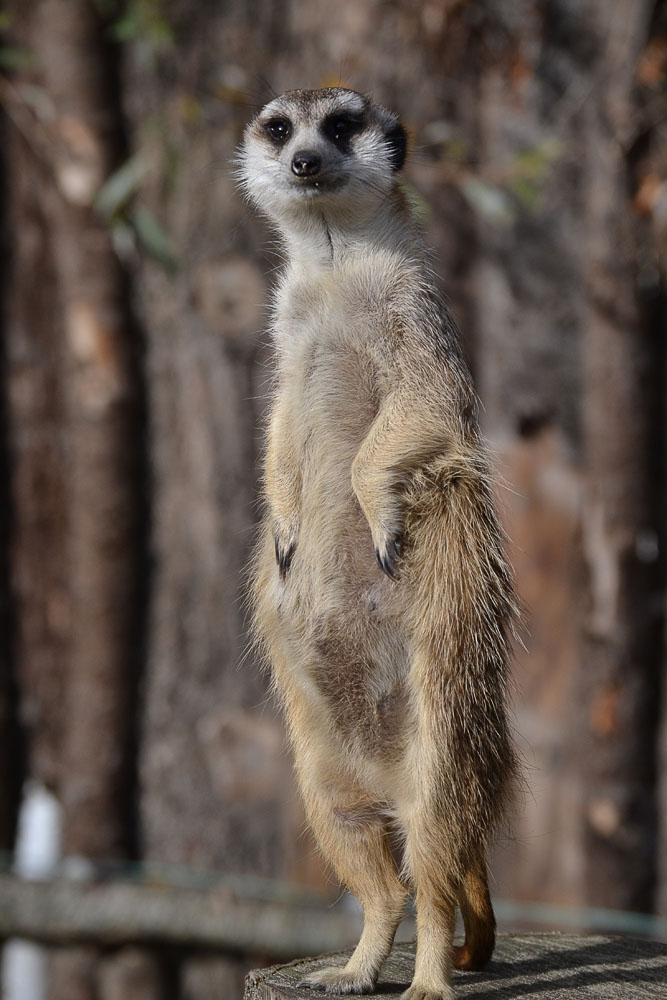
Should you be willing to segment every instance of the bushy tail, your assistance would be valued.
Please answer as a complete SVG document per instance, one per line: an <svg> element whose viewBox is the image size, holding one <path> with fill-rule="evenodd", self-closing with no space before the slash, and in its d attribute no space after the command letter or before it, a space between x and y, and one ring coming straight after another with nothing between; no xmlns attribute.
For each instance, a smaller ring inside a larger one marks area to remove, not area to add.
<svg viewBox="0 0 667 1000"><path fill-rule="evenodd" d="M429 482L415 485L414 523L405 525L414 543L406 561L413 589L415 617L412 623L415 687L419 694L422 759L425 787L437 787L438 818L450 848L449 867L464 892L464 904L469 914L471 955L481 955L479 962L493 945L493 917L485 881L478 868L489 838L501 815L517 769L506 706L507 664L518 614L509 568L504 553L504 540L494 508L489 471L481 454L443 461L439 469L430 471Z"/></svg>

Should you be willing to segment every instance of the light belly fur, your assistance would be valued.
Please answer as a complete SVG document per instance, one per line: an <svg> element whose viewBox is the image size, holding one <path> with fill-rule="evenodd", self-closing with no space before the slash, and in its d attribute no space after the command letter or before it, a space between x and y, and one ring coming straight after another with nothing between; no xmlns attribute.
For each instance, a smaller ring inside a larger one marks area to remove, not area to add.
<svg viewBox="0 0 667 1000"><path fill-rule="evenodd" d="M315 716L326 719L333 741L345 752L349 766L395 761L402 752L408 709L409 642L404 630L406 594L397 582L388 579L377 567L370 531L351 486L351 464L377 412L377 380L368 360L341 341L308 348L310 357L295 367L302 374L297 385L290 381L281 388L294 403L292 417L294 434L300 442L303 498L298 542L288 574L282 581L277 570L270 529L263 544L262 573L265 582L261 620L283 655L273 659L286 664L292 680L298 679L299 696L310 701ZM277 668L275 677L279 687L287 680Z"/></svg>

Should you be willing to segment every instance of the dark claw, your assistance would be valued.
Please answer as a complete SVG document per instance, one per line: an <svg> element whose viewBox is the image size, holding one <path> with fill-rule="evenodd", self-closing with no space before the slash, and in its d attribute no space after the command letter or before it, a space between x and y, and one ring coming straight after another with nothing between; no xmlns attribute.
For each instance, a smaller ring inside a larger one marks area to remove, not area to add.
<svg viewBox="0 0 667 1000"><path fill-rule="evenodd" d="M275 539L275 550L276 560L278 564L280 578L284 579L291 564L293 555L295 548L295 544L293 541L287 549L283 551L280 546L277 536Z"/></svg>
<svg viewBox="0 0 667 1000"><path fill-rule="evenodd" d="M397 580L401 579L397 564L401 556L402 540L402 533L397 531L386 544L386 552L383 558L377 549L375 550L376 560L381 570L392 579Z"/></svg>

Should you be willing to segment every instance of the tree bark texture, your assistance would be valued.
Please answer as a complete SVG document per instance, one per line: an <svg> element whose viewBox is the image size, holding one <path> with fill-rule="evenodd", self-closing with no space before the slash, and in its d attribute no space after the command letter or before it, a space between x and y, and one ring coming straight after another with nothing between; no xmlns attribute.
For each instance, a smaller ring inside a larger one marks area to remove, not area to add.
<svg viewBox="0 0 667 1000"><path fill-rule="evenodd" d="M584 785L584 835L586 894L603 905L619 909L653 909L657 861L656 740L659 712L662 624L658 554L664 487L656 473L663 463L659 456L664 386L664 349L645 313L638 284L639 248L643 225L628 203L627 189L632 179L632 154L638 137L639 107L635 95L635 71L648 37L653 3L617 3L612 13L604 3L590 4L591 33L598 44L594 70L600 91L599 100L588 104L584 116L588 137L584 174L587 233L585 256L587 304L584 350L583 424L586 456L586 499L582 523L582 547L586 563L588 600L582 645L580 719ZM632 878L617 879L615 872L632 870Z"/></svg>
<svg viewBox="0 0 667 1000"><path fill-rule="evenodd" d="M667 974L667 952L663 944L601 937L578 937L574 935L504 934L499 936L493 960L487 968L478 974L454 973L455 996L469 997L520 996L530 1000L572 1000L598 995L610 998L647 999L661 996ZM310 1000L312 989L298 986L300 979L327 965L345 963L349 952L321 956L267 969L256 969L247 976L243 1000ZM381 973L375 996L380 1000L389 1000L408 986L413 976L415 950L413 944L395 944Z"/></svg>
<svg viewBox="0 0 667 1000"><path fill-rule="evenodd" d="M661 617L659 607L664 558L659 549L659 498L664 490L664 465L660 455L664 350L641 300L637 275L654 242L632 199L640 179L632 171L636 143L648 143L658 121L654 94L652 116L639 114L637 70L651 43L653 3L484 5L488 15L478 99L480 170L488 176L504 175L523 205L509 225L500 225L486 213L479 216L475 288L478 381L486 411L486 431L498 450L511 489L506 495L507 523L521 593L527 609L527 656L517 650L518 726L525 739L529 791L515 827L516 839L499 858L501 891L531 895L537 883L547 897L650 910L656 858L655 752ZM525 205L531 179L521 158L551 146L554 158L541 178L535 204ZM582 594L592 606L609 586L620 588L607 605L606 625L593 626L591 612L582 618ZM627 872L622 880L611 876L612 870Z"/></svg>
<svg viewBox="0 0 667 1000"><path fill-rule="evenodd" d="M45 0L37 6L32 42L43 71L43 82L54 104L53 190L50 208L56 270L64 323L64 396L67 440L69 584L73 613L69 647L61 785L65 814L65 852L93 858L111 858L126 853L128 842L127 776L133 664L137 663L139 597L141 593L138 529L142 504L138 449L140 435L136 343L126 301L123 274L106 228L92 207L100 186L119 162L122 151L120 108L102 22L94 4L65 0Z"/></svg>
<svg viewBox="0 0 667 1000"><path fill-rule="evenodd" d="M28 544L18 553L14 579L27 590L39 572L34 557L42 525L47 522L55 539L54 518L59 516L66 532L60 555L51 552L45 582L37 587L37 601L25 600L19 637L27 695L33 695L38 716L44 714L44 688L49 683L55 696L49 708L56 721L35 739L33 753L58 748L58 763L49 770L37 761L36 773L57 784L64 815L63 847L66 854L99 860L134 854L131 764L135 678L140 662L144 562L139 534L145 503L141 473L141 396L136 335L128 309L126 283L108 231L93 206L100 187L123 157L122 119L105 25L95 3L75 0L41 0L20 9L19 36L35 57L34 85L48 111L31 116L27 139L36 138L32 152L39 163L28 168L41 193L37 215L47 222L49 313L40 298L30 306L31 290L19 285L35 275L23 270L16 293L14 352L18 361L10 380L17 400L15 445L19 501L41 479L47 490L30 505L22 524ZM95 995L96 953L62 951L52 962L52 998ZM64 651L67 665L50 673L40 658L45 630L62 628L65 616L66 643L54 642L48 647L58 663ZM25 441L30 425L50 426L38 406L55 419L59 466L52 475L52 439ZM26 255L39 253L23 233L16 246ZM66 598L53 608L64 583ZM45 354L39 355L40 341L48 345ZM51 357L57 363L50 369L43 364ZM20 381L21 361L28 377ZM28 619L38 614L37 629Z"/></svg>
<svg viewBox="0 0 667 1000"><path fill-rule="evenodd" d="M8 166L10 251L8 256L9 276L6 285L6 380L8 400L8 443L11 466L11 550L12 647L20 683L20 715L27 742L29 772L32 777L54 788L59 779L65 654L71 620L66 561L66 520L62 380L62 326L59 310L54 305L58 297L49 219L42 196L47 173L29 144L34 126L31 116L14 107L22 132L12 121L8 127L5 147Z"/></svg>
<svg viewBox="0 0 667 1000"><path fill-rule="evenodd" d="M574 5L487 3L482 31L470 40L479 62L476 148L480 175L506 195L505 218L483 211L476 213L476 255L472 270L477 381L484 408L484 426L503 478L499 491L526 619L525 650L517 647L515 669L519 750L525 762L526 792L518 798L510 839L499 842L495 866L499 876L498 892L529 899L539 883L541 898L580 901L582 862L578 824L580 790L577 773L567 755L567 725L580 652L577 601L582 586L578 540L582 493L582 456L580 418L580 351L584 295L580 277L581 185L578 151L582 141L578 110L586 90L586 46ZM535 173L525 169L525 158L535 157Z"/></svg>
<svg viewBox="0 0 667 1000"><path fill-rule="evenodd" d="M7 292L7 279L3 275L0 279L0 851L9 851L13 848L24 767L22 732L19 722L18 690L11 636L13 612L10 577L10 541L12 526L10 516L10 465L8 435L7 371L9 367L6 348L7 340L6 334L7 310L3 307ZM0 154L0 255L6 259L10 242L8 214L9 198L6 164ZM0 143L4 147L6 121L0 117Z"/></svg>

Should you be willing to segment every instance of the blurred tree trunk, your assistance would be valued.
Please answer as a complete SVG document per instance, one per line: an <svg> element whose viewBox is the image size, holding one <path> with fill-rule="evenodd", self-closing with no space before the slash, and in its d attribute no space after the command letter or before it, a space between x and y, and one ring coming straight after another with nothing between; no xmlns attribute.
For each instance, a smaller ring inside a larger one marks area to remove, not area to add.
<svg viewBox="0 0 667 1000"><path fill-rule="evenodd" d="M519 593L526 610L525 651L517 647L515 665L518 748L524 760L527 791L517 801L508 842L500 839L493 865L500 896L580 903L581 863L577 773L567 755L567 727L580 649L577 597L580 586L578 535L581 499L580 350L584 296L581 279L581 172L577 160L583 139L577 110L588 85L588 41L581 9L563 3L507 4L495 0L477 5L479 21L470 36L468 52L478 65L475 150L478 182L484 184L476 201L476 256L472 267L477 381L484 408L484 429L507 487L500 489L500 507L505 519ZM484 202L484 193L495 194L497 204Z"/></svg>
<svg viewBox="0 0 667 1000"><path fill-rule="evenodd" d="M656 611L662 614L663 633L661 699L656 703L661 711L660 736L657 756L658 816L657 846L658 868L656 911L667 917L667 645L667 606L665 602L667 583L667 558L665 553L667 542L667 85L667 2L660 0L654 6L650 36L636 68L636 81L639 93L633 111L637 126L637 137L628 157L631 188L634 192L633 207L642 224L635 233L640 237L636 263L636 278L644 316L654 338L654 369L648 380L657 389L658 401L652 451L647 461L658 488L657 538L643 537L643 555L658 552L656 590L653 600Z"/></svg>
<svg viewBox="0 0 667 1000"><path fill-rule="evenodd" d="M94 201L103 182L118 165L124 151L119 99L103 23L92 0L44 0L38 5L32 41L54 109L52 159L53 179L48 207L60 301L64 320L64 359L63 388L67 441L68 582L73 611L68 658L61 783L65 817L65 853L100 859L126 855L130 835L128 786L129 712L138 652L141 580L139 529L142 508L140 398L136 333L128 309L124 277L107 228L94 209Z"/></svg>
<svg viewBox="0 0 667 1000"><path fill-rule="evenodd" d="M8 438L11 464L11 578L13 607L12 638L21 691L21 719L26 732L29 776L55 789L59 779L65 652L70 621L66 571L66 522L62 388L62 327L59 310L54 306L58 296L50 231L43 201L47 174L30 145L35 125L31 115L17 105L12 106L13 124L7 129L6 146L8 166L10 251L6 293L7 339L7 379L9 406Z"/></svg>
<svg viewBox="0 0 667 1000"><path fill-rule="evenodd" d="M51 710L56 719L49 748L59 745L58 766L47 777L56 778L64 812L64 854L102 862L134 853L131 754L135 735L133 712L141 650L145 562L140 535L145 504L142 473L141 387L136 331L128 310L125 280L106 227L93 206L100 187L125 154L117 79L104 24L94 0L35 0L17 10L17 35L36 60L34 77L41 103L28 128L38 162L27 169L41 195L37 212L45 247L53 250L52 264L46 263L50 310L33 293L34 272L23 270L15 289L12 383L17 406L15 502L18 509L23 501L33 520L23 519L15 570L18 587L38 576L34 553L48 557L45 587L37 587L37 598L22 605L26 690L41 710L46 670L39 658L43 629L31 622L45 593L48 627L63 626L53 581L65 582L71 614L67 623L66 671L55 670L49 684L64 687ZM52 963L52 998L94 997L96 955L84 949L57 952ZM46 429L54 417L63 470L52 475L53 438L24 443L31 425ZM63 548L50 551L39 538L43 523L59 538L54 516L67 526ZM30 244L29 231L16 240L25 266L45 249ZM17 148L15 170L20 207L32 204L30 192L21 189L20 157L26 154ZM39 481L46 488L44 495L29 495ZM62 644L51 643L52 656L62 653ZM56 359L52 369L43 370L47 358Z"/></svg>
<svg viewBox="0 0 667 1000"><path fill-rule="evenodd" d="M18 693L15 672L15 660L12 640L13 616L10 576L10 535L12 527L10 512L10 462L9 451L7 357L8 344L6 299L8 286L7 276L0 277L0 851L9 851L13 848L20 793L24 770L23 750L19 720ZM9 199L4 157L0 156L0 258L8 260L10 241L8 213ZM0 148L5 148L5 119L0 115Z"/></svg>
<svg viewBox="0 0 667 1000"><path fill-rule="evenodd" d="M661 617L658 567L662 484L659 477L664 353L642 305L638 283L640 234L644 225L630 205L628 188L636 188L631 159L641 120L636 99L636 68L648 37L654 3L628 1L610 6L602 2L591 3L591 21L599 46L592 73L601 93L587 105L585 119L587 128L585 201L588 238L585 257L588 297L584 362L584 419L587 491L582 542L588 573L588 608L581 669L581 759L585 785L584 816L586 898L597 905L650 912L654 905L657 833L656 764L661 662Z"/></svg>
<svg viewBox="0 0 667 1000"><path fill-rule="evenodd" d="M497 856L501 891L530 898L650 909L656 845L655 783L656 699L661 656L659 643L658 500L663 487L650 456L658 450L655 430L661 423L660 385L662 348L638 298L636 279L646 235L633 212L627 150L645 131L644 121L630 115L635 67L648 38L653 3L579 4L558 1L536 5L485 3L482 30L472 41L481 61L478 101L480 177L506 177L500 187L510 194L514 218L504 222L483 211L479 213L476 301L477 372L489 434L502 457L510 487L506 502L511 550L528 616L528 656L517 650L519 728L525 739L530 789L515 825L516 841ZM581 593L587 587L594 606L599 586L612 588L604 627L581 619Z"/></svg>

